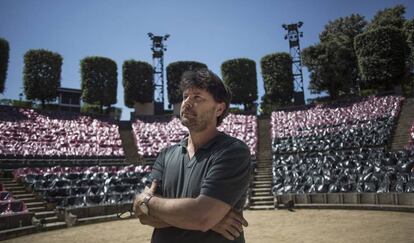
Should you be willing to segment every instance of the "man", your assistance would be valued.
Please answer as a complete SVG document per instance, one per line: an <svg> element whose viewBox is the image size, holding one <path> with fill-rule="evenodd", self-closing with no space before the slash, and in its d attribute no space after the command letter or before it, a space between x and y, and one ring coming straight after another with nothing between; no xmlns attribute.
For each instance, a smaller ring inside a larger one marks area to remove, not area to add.
<svg viewBox="0 0 414 243"><path fill-rule="evenodd" d="M184 73L181 83L181 88L183 92L183 101L181 107L181 123L189 129L189 136L183 139L180 143L164 149L158 157L153 167L152 175L154 179L151 188L145 188L144 192L136 196L134 203L134 210L141 223L155 227L151 242L156 243L170 242L191 243L215 242L244 242L243 227L248 225L241 214L250 177L250 152L248 146L241 141L218 131L217 128L221 123L227 113L231 98L230 92L217 75L206 69Z"/></svg>

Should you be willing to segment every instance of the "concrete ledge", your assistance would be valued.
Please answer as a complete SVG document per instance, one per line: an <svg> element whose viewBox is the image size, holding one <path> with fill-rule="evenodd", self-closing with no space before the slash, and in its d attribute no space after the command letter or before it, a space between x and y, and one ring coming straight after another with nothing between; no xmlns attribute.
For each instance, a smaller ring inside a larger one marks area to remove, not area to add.
<svg viewBox="0 0 414 243"><path fill-rule="evenodd" d="M25 227L21 227L10 229L0 231L0 241L3 240L14 238L25 235L31 234L39 231L37 229L35 226L23 226Z"/></svg>
<svg viewBox="0 0 414 243"><path fill-rule="evenodd" d="M399 206L391 205L381 205L375 204L377 205L367 204L295 204L294 208L303 209L333 209L354 210L370 210L387 211L408 212L414 213L414 207L412 206L405 206L397 205ZM283 209L284 206L279 207Z"/></svg>
<svg viewBox="0 0 414 243"><path fill-rule="evenodd" d="M283 203L291 200L295 203L295 207L312 208L329 208L352 209L379 210L402 211L414 212L414 193L400 193L392 192L390 193L324 193L302 194L284 194L275 196L275 201L279 206L279 208L283 208Z"/></svg>

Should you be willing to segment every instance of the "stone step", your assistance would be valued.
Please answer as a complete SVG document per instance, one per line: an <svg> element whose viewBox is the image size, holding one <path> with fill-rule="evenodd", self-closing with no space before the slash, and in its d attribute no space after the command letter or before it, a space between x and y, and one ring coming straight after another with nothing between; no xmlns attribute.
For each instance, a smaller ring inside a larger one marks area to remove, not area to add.
<svg viewBox="0 0 414 243"><path fill-rule="evenodd" d="M43 206L41 207L32 207L27 209L31 212L39 212L44 211L47 209Z"/></svg>
<svg viewBox="0 0 414 243"><path fill-rule="evenodd" d="M12 190L13 196L18 195L27 194L27 191L23 190Z"/></svg>
<svg viewBox="0 0 414 243"><path fill-rule="evenodd" d="M254 172L258 173L260 172L264 173L262 172L268 173L272 173L272 168L256 168Z"/></svg>
<svg viewBox="0 0 414 243"><path fill-rule="evenodd" d="M272 174L261 174L259 175L254 175L254 178L261 179L265 178L268 179L272 179L273 178Z"/></svg>
<svg viewBox="0 0 414 243"><path fill-rule="evenodd" d="M266 191L267 192L271 192L271 187L264 187L262 188L252 188L251 191L256 192L261 192Z"/></svg>
<svg viewBox="0 0 414 243"><path fill-rule="evenodd" d="M0 184L3 184L6 188L7 189L9 187L20 186L21 184L14 182L0 182Z"/></svg>
<svg viewBox="0 0 414 243"><path fill-rule="evenodd" d="M13 197L17 199L23 198L34 197L35 197L35 195L31 193L27 193L27 192L24 194L14 194L14 191L13 193Z"/></svg>
<svg viewBox="0 0 414 243"><path fill-rule="evenodd" d="M251 201L272 201L273 203L274 198L273 196L252 196L251 199Z"/></svg>
<svg viewBox="0 0 414 243"><path fill-rule="evenodd" d="M9 182L13 182L14 178L9 178L1 177L0 179L0 183Z"/></svg>
<svg viewBox="0 0 414 243"><path fill-rule="evenodd" d="M44 207L45 205L45 203L43 202L27 202L29 203L25 203L28 209L30 210L31 208Z"/></svg>
<svg viewBox="0 0 414 243"><path fill-rule="evenodd" d="M264 173L269 174L273 174L273 171L271 170L255 170L254 173L259 174L266 174Z"/></svg>
<svg viewBox="0 0 414 243"><path fill-rule="evenodd" d="M267 180L253 181L253 184L272 184L272 180L267 179Z"/></svg>
<svg viewBox="0 0 414 243"><path fill-rule="evenodd" d="M7 191L20 191L25 190L25 187L20 185L14 185L12 186L8 185L6 186L5 186Z"/></svg>
<svg viewBox="0 0 414 243"><path fill-rule="evenodd" d="M51 223L58 222L58 217L56 216L52 216L50 217L45 217L44 219L46 224L47 223Z"/></svg>
<svg viewBox="0 0 414 243"><path fill-rule="evenodd" d="M254 206L250 206L249 209L252 210L274 210L274 206L272 205L252 205Z"/></svg>
<svg viewBox="0 0 414 243"><path fill-rule="evenodd" d="M55 211L38 211L40 212L35 212L35 217L39 219L44 218L56 216L56 215Z"/></svg>
<svg viewBox="0 0 414 243"><path fill-rule="evenodd" d="M27 197L23 198L19 198L20 201L22 201L27 204L27 203L36 202L42 202L42 201L34 197Z"/></svg>
<svg viewBox="0 0 414 243"><path fill-rule="evenodd" d="M268 188L272 186L270 183L268 184L256 184L255 183L254 188Z"/></svg>
<svg viewBox="0 0 414 243"><path fill-rule="evenodd" d="M49 230L59 229L64 228L66 227L66 223L64 222L53 222L51 223L47 223L43 225L44 227L44 229Z"/></svg>
<svg viewBox="0 0 414 243"><path fill-rule="evenodd" d="M271 195L271 192L269 191L265 191L263 192L253 192L253 196L267 196Z"/></svg>
<svg viewBox="0 0 414 243"><path fill-rule="evenodd" d="M273 206L274 205L274 201L273 200L271 201L267 200L269 201L255 201L251 204L254 205L269 205Z"/></svg>

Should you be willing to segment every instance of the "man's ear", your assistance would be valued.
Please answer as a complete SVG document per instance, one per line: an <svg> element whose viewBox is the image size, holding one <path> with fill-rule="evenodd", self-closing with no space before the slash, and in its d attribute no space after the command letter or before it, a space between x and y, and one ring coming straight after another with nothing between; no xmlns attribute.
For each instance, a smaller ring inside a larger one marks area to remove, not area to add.
<svg viewBox="0 0 414 243"><path fill-rule="evenodd" d="M216 114L217 117L222 115L224 112L226 105L224 102L222 102L217 105Z"/></svg>

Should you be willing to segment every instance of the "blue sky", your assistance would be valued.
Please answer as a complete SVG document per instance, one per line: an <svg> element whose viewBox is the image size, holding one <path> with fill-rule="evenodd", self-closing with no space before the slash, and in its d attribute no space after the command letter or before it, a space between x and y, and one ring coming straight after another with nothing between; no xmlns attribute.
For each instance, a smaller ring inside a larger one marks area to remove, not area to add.
<svg viewBox="0 0 414 243"><path fill-rule="evenodd" d="M130 109L124 106L122 80L122 65L125 60L133 59L152 63L151 42L147 35L148 31L158 35L171 34L166 43L168 49L165 55L165 66L174 61L194 60L207 64L211 70L220 75L220 66L226 60L236 58L249 58L256 62L258 77L259 97L264 94L263 84L260 67L260 59L267 54L289 51L288 43L284 38L285 32L280 25L303 21L301 47L304 48L319 41L318 36L328 21L355 13L361 14L369 21L378 10L400 4L406 5L406 18L411 19L414 15L414 1L372 0L361 1L351 0L280 1L276 0L212 0L206 1L188 0L147 0L77 0L67 1L45 0L0 0L0 36L10 42L10 57L5 92L0 98L18 98L23 86L23 55L30 49L46 49L59 53L63 58L61 85L68 88L80 88L80 60L88 56L104 56L116 61L118 68L118 102L115 106L123 108L122 120L129 119ZM312 97L307 90L308 82L308 74L304 72L305 100Z"/></svg>

